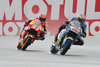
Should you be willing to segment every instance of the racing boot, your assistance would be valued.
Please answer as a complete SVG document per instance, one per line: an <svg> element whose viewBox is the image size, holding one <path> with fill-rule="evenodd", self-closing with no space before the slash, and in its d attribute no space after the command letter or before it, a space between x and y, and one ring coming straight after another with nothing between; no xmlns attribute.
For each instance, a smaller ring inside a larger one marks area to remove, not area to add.
<svg viewBox="0 0 100 67"><path fill-rule="evenodd" d="M82 38L78 38L77 41L74 42L73 45L78 45L82 46L84 44L84 40L83 42Z"/></svg>

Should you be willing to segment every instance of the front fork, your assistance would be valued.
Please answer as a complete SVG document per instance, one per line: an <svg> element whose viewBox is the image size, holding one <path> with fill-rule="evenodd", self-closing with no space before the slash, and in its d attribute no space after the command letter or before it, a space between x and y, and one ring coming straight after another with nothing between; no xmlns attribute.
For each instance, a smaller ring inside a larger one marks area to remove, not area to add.
<svg viewBox="0 0 100 67"><path fill-rule="evenodd" d="M66 45L66 41L69 39L73 40L73 41L70 46L69 49L70 49L75 39L71 37L68 37L68 35L66 35L63 41L62 46L65 46Z"/></svg>
<svg viewBox="0 0 100 67"><path fill-rule="evenodd" d="M27 38L28 36L32 38L33 39L32 42L33 43L35 39L35 35L32 35L28 33L27 34L24 38ZM22 40L21 43L22 44L25 42Z"/></svg>
<svg viewBox="0 0 100 67"><path fill-rule="evenodd" d="M30 35L32 34L28 35L32 38L32 42L30 43L33 43L36 38L35 35Z"/></svg>

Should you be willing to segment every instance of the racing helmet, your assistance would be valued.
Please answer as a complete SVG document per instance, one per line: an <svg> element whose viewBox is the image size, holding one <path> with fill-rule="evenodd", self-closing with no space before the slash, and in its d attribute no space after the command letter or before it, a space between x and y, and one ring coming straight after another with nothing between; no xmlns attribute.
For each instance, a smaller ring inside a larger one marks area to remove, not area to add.
<svg viewBox="0 0 100 67"><path fill-rule="evenodd" d="M80 14L78 16L77 14L78 21L81 22L85 22L86 17L84 16L86 15Z"/></svg>
<svg viewBox="0 0 100 67"><path fill-rule="evenodd" d="M39 20L42 22L45 22L46 20L46 15L42 14L39 16Z"/></svg>

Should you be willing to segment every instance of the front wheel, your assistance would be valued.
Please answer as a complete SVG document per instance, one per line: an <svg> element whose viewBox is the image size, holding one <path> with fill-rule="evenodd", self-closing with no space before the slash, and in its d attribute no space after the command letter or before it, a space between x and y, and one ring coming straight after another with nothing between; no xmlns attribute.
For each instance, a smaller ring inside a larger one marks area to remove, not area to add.
<svg viewBox="0 0 100 67"><path fill-rule="evenodd" d="M60 53L61 55L65 55L66 51L67 52L71 45L72 41L71 39L67 39L65 45L63 46L61 46Z"/></svg>
<svg viewBox="0 0 100 67"><path fill-rule="evenodd" d="M26 48L30 45L32 41L32 37L29 36L27 37L23 40L22 50L26 50Z"/></svg>

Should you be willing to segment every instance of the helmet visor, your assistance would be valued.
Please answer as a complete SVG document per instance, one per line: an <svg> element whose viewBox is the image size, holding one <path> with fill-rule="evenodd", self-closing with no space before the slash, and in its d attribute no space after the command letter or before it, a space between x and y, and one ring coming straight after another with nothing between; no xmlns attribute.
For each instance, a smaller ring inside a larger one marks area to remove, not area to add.
<svg viewBox="0 0 100 67"><path fill-rule="evenodd" d="M44 18L40 18L41 23L42 22L45 22L47 20Z"/></svg>
<svg viewBox="0 0 100 67"><path fill-rule="evenodd" d="M78 18L79 22L85 22L85 19Z"/></svg>

